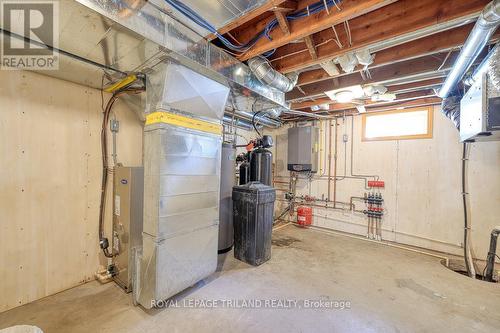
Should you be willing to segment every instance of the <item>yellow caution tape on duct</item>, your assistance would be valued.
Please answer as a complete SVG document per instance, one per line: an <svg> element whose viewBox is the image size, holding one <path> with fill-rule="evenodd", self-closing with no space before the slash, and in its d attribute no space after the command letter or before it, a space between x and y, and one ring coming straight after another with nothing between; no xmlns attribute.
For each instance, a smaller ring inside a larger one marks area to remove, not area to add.
<svg viewBox="0 0 500 333"><path fill-rule="evenodd" d="M137 76L135 75L129 75L129 76L104 89L105 92L112 93L129 85L133 83L137 80Z"/></svg>
<svg viewBox="0 0 500 333"><path fill-rule="evenodd" d="M150 114L146 118L146 125L150 125L154 124L163 123L182 127L196 130L215 134L222 135L222 125L209 122L201 120L167 112L155 112Z"/></svg>

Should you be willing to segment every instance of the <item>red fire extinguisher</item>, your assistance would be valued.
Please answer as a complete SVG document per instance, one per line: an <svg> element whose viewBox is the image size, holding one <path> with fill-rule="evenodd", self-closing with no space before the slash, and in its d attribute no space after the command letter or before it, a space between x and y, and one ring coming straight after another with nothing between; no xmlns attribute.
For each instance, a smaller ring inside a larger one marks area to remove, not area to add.
<svg viewBox="0 0 500 333"><path fill-rule="evenodd" d="M311 225L312 223L312 213L313 211L311 207L301 206L300 205L297 209L297 222L300 226L307 227Z"/></svg>

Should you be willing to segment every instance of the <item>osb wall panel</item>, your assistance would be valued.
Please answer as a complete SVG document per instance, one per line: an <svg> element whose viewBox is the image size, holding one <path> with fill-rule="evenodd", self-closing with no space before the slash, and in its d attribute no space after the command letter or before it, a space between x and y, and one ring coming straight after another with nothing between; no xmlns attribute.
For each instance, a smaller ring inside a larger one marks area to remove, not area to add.
<svg viewBox="0 0 500 333"><path fill-rule="evenodd" d="M98 216L101 170L100 130L102 115L100 92L68 82L29 72L13 71L1 71L0 76L0 262L0 311L24 304L93 279L95 271L107 262L98 249ZM134 166L142 164L142 125L123 103L117 102L114 109L120 124L118 136L118 157L121 164ZM108 212L106 224L109 236L111 220ZM111 209L111 199L107 205Z"/></svg>
<svg viewBox="0 0 500 333"><path fill-rule="evenodd" d="M387 183L383 191L386 213L383 220L383 239L435 250L458 254L462 254L463 224L463 215L461 193L461 160L462 148L457 131L449 120L436 108L434 114L434 135L432 139L365 142L361 142L361 117L354 117L354 131L351 135L351 118L339 119L338 135L338 153L337 176L341 179L337 183L337 201L349 202L350 196L362 196L366 191L362 180L343 178L344 174L351 175L351 143L354 143L354 161L352 174L378 175ZM470 215L473 235L472 240L475 257L485 260L491 229L499 224L500 206L500 142L479 142L472 144L469 165ZM366 218L362 214L326 209L314 208L314 224L323 227L357 234L365 236L367 232ZM290 173L286 170L287 140L287 127L272 132L276 142L275 154L276 174L286 176ZM305 180L298 181L297 193L313 195L320 198L327 197L327 181L316 176L311 183ZM316 124L323 128L323 175L327 176L328 123ZM365 204L356 201L357 208L363 209ZM348 135L348 142L343 144L343 134ZM332 161L332 177L334 172Z"/></svg>

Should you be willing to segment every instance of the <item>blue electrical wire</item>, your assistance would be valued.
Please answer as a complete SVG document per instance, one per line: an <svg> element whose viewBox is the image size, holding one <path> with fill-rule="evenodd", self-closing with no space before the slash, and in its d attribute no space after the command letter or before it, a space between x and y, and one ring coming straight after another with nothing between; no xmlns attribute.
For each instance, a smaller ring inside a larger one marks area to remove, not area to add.
<svg viewBox="0 0 500 333"><path fill-rule="evenodd" d="M189 7L177 0L165 0L168 4L191 20L196 24L214 34L221 42L224 45L229 49L236 52L243 53L247 52L251 48L262 38L265 37L269 40L272 40L271 33L278 24L277 19L274 19L269 22L264 29L255 36L248 42L244 44L235 45L218 32L216 28ZM324 1L319 1L295 13L286 16L286 20L293 21L322 11L327 7L335 6L342 0L328 0ZM271 56L275 51L275 49L264 53L265 58Z"/></svg>

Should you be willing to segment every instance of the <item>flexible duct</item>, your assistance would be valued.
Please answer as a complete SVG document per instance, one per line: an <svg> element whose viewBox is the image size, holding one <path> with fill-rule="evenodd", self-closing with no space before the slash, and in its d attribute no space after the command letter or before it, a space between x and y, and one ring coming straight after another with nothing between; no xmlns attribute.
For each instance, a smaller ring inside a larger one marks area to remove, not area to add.
<svg viewBox="0 0 500 333"><path fill-rule="evenodd" d="M444 115L450 119L451 119L455 126L459 131L460 127L460 105L461 97L459 96L450 96L448 97L443 99L441 106L441 111Z"/></svg>
<svg viewBox="0 0 500 333"><path fill-rule="evenodd" d="M453 89L463 77L466 72L470 67L488 42L496 30L500 22L500 0L494 0L485 7L464 45L456 61L443 86L439 92L439 95L442 99L448 97Z"/></svg>
<svg viewBox="0 0 500 333"><path fill-rule="evenodd" d="M264 57L258 56L248 60L248 65L252 72L257 77L259 81L272 87L282 92L288 92L292 90L295 86L297 82L298 78L298 73L292 73L286 76L274 70L268 60Z"/></svg>
<svg viewBox="0 0 500 333"><path fill-rule="evenodd" d="M483 61L478 67L473 74L473 75L466 80L464 80L464 83L471 86L482 78L484 74L487 74L489 83L491 83L495 89L500 90L500 44L497 44L490 52Z"/></svg>

